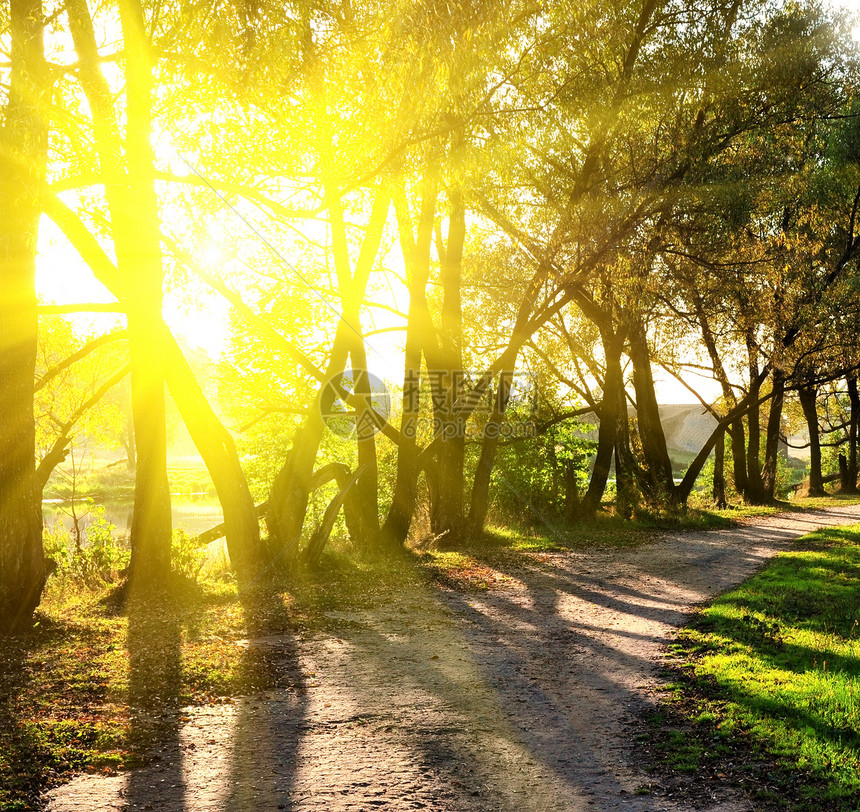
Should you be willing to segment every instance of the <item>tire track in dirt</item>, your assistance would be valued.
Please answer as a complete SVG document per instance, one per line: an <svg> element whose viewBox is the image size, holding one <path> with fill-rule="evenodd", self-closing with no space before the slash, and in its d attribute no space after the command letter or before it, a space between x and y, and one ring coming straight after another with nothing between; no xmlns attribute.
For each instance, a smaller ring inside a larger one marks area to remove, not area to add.
<svg viewBox="0 0 860 812"><path fill-rule="evenodd" d="M114 777L80 776L45 799L50 812L144 809L199 812L269 810L436 810L440 812L519 811L694 812L671 799L636 794L650 780L636 756L637 721L651 706L664 646L695 605L741 582L797 537L820 527L860 523L860 505L771 517L726 530L666 534L633 549L532 555L509 566L494 562L507 575L494 590L477 593L449 589L413 591L377 609L329 614L333 629L299 641L286 637L260 638L246 644L269 648L301 669L295 687L244 698L227 705L185 710L189 720L150 766ZM697 804L695 812L738 812L753 809L731 786L716 786L707 805Z"/></svg>

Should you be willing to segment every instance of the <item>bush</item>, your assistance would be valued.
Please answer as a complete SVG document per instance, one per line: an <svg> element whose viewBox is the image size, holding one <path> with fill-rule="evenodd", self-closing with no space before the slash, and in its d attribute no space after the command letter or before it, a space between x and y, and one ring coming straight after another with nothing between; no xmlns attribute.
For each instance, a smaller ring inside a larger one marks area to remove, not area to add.
<svg viewBox="0 0 860 812"><path fill-rule="evenodd" d="M68 530L60 520L55 520L52 525L43 525L43 546L45 557L54 561L56 565L57 574L62 574L69 569L73 552L73 548L71 536Z"/></svg>
<svg viewBox="0 0 860 812"><path fill-rule="evenodd" d="M69 531L58 521L43 530L43 540L45 555L56 562L58 575L87 586L95 587L117 580L120 574L128 565L130 553L125 544L114 536L115 526L106 520L104 507L96 506L89 512L92 518L86 529L85 538L80 546L75 546Z"/></svg>
<svg viewBox="0 0 860 812"><path fill-rule="evenodd" d="M526 524L542 524L548 519L564 517L567 494L567 478L572 470L579 495L587 487L589 464L597 444L585 438L590 425L571 420L551 426L536 436L500 446L492 476L493 511L495 520L510 521Z"/></svg>
<svg viewBox="0 0 860 812"><path fill-rule="evenodd" d="M192 580L196 580L206 561L206 547L198 544L195 536L184 528L174 528L171 547L171 557L172 567L175 572Z"/></svg>
<svg viewBox="0 0 860 812"><path fill-rule="evenodd" d="M92 509L91 514L93 518L87 528L85 545L78 551L83 577L92 581L111 581L116 580L120 572L128 566L130 553L126 546L113 536L116 527L106 520L104 507L98 506Z"/></svg>

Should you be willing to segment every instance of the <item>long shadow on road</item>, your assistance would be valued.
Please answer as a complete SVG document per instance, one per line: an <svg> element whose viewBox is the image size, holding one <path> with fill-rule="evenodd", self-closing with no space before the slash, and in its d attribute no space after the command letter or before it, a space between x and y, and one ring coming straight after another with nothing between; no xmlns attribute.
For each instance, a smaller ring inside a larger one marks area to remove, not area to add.
<svg viewBox="0 0 860 812"><path fill-rule="evenodd" d="M643 686L654 680L661 645L695 603L744 579L793 537L826 523L841 524L860 520L860 513L844 510L775 520L762 527L667 536L633 550L533 557L519 566L486 553L486 563L507 575L506 587L485 593L417 587L376 609L329 613L330 630L299 644L286 634L248 641L248 652L267 652L271 663L305 675L292 691L284 688L239 700L234 705L197 709L167 744L181 769L129 780L127 799L164 810L276 810L432 809L438 812L580 810L593 809L644 812L682 809L669 801L636 794L648 778L639 771L630 729L649 702ZM746 809L727 789L707 809ZM174 783L172 794L158 787L154 780Z"/></svg>
<svg viewBox="0 0 860 812"><path fill-rule="evenodd" d="M295 639L290 634L244 642L240 665L241 679L253 693L225 703L194 707L182 707L181 621L173 605L130 601L128 638L129 668L129 744L146 759L148 765L113 777L82 776L47 795L48 808L57 812L96 812L146 810L162 812L213 812L217 810L293 810L294 784L298 744L301 734L306 702ZM256 693L254 686L280 686L273 701Z"/></svg>

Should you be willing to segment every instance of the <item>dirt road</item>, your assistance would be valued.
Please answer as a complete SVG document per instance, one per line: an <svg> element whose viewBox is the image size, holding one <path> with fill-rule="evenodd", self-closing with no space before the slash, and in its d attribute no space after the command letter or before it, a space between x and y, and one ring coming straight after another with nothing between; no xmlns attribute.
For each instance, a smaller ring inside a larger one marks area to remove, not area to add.
<svg viewBox="0 0 860 812"><path fill-rule="evenodd" d="M47 800L51 812L152 809L167 812L355 810L526 811L563 810L694 811L670 799L636 793L650 780L637 762L637 721L649 707L664 645L694 605L740 582L797 537L822 526L860 523L860 505L772 517L730 530L669 534L631 550L533 555L510 569L492 590L476 593L442 589L413 592L377 610L332 615L333 630L299 641L284 636L248 641L248 645L271 647L296 674L293 687L239 700L232 704L186 710L188 719L152 766L112 778L83 776L52 792ZM729 786L715 786L695 812L739 812L753 808Z"/></svg>

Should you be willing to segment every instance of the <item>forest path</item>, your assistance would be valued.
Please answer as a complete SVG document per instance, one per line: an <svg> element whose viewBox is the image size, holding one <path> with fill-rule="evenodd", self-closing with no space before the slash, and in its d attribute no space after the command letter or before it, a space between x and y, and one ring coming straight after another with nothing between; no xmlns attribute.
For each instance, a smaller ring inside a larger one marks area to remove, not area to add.
<svg viewBox="0 0 860 812"><path fill-rule="evenodd" d="M232 704L186 709L187 720L153 765L114 777L81 776L47 796L50 812L129 810L255 812L259 810L437 810L448 812L616 810L626 812L737 812L754 809L729 786L703 787L695 807L658 795L636 794L652 780L637 763L635 734L642 730L638 721L652 705L664 646L695 605L741 582L799 536L819 528L860 522L860 505L761 518L733 529L663 534L634 549L519 555L510 567L493 562L504 574L490 590L478 593L442 589L411 592L375 610L330 613L332 628L301 640L282 636L252 640L246 644L277 649L286 667L295 668L295 686L239 699Z"/></svg>

